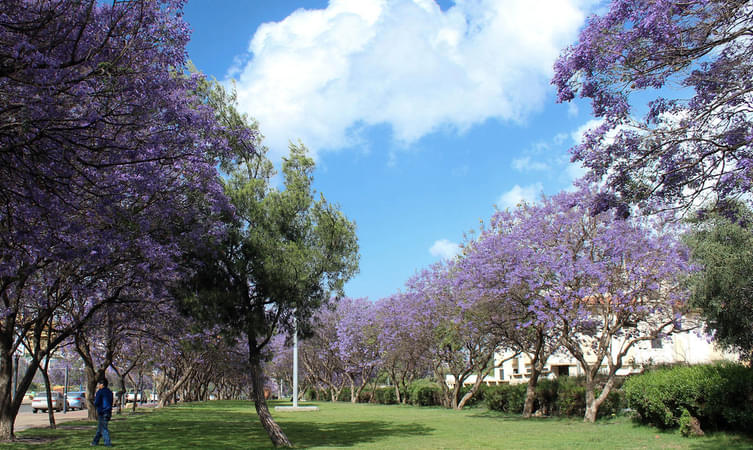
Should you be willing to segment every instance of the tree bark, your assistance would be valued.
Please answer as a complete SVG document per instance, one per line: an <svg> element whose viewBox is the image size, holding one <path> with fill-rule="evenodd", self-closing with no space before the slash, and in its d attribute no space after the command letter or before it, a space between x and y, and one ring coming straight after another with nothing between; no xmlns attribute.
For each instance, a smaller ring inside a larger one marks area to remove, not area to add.
<svg viewBox="0 0 753 450"><path fill-rule="evenodd" d="M14 439L14 423L23 399L22 395L27 391L39 366L39 361L33 357L23 374L19 373L18 384L17 389L14 394L15 387L13 384L13 353L11 339L6 340L6 335L0 335L0 441L10 441Z"/></svg>
<svg viewBox="0 0 753 450"><path fill-rule="evenodd" d="M596 386L595 378L586 383L586 409L584 417L584 422L594 423L596 421L599 408L604 402L614 386L615 377L611 373L604 387L597 398L594 393Z"/></svg>
<svg viewBox="0 0 753 450"><path fill-rule="evenodd" d="M280 427L273 419L268 409L264 395L264 378L259 355L255 352L253 348L250 348L250 368L252 384L252 392L256 411L260 421L275 447L292 447L292 444ZM250 347L254 344L250 343Z"/></svg>
<svg viewBox="0 0 753 450"><path fill-rule="evenodd" d="M49 361L50 357L48 356L45 365L41 369L42 374L47 394L47 411L49 420L50 428L55 430L56 426L54 414L54 409L52 406L52 399L51 386L48 374Z"/></svg>
<svg viewBox="0 0 753 450"><path fill-rule="evenodd" d="M194 369L192 365L186 369L186 371L183 376L177 382L173 387L165 391L164 395L160 397L158 407L161 408L165 406L169 403L170 399L174 397L176 393L186 382L192 375Z"/></svg>
<svg viewBox="0 0 753 450"><path fill-rule="evenodd" d="M533 410L535 401L535 397L536 393L535 391L540 373L538 369L536 364L532 364L532 370L531 375L528 382L526 392L526 397L525 401L522 415L526 418L530 418L533 414Z"/></svg>
<svg viewBox="0 0 753 450"><path fill-rule="evenodd" d="M17 408L14 408L14 403L11 399L13 394L12 357L12 352L10 343L2 339L2 348L0 354L0 439L3 441L11 441L14 437L14 424L17 413Z"/></svg>

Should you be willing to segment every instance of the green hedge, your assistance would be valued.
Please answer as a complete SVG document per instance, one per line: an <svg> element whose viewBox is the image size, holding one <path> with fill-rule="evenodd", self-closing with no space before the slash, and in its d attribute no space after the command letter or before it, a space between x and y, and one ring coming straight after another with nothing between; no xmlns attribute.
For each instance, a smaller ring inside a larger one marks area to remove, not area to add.
<svg viewBox="0 0 753 450"><path fill-rule="evenodd" d="M522 413L525 400L526 388L526 384L505 384L507 385L491 386L484 392L484 400L488 408L492 410L501 411L513 414L518 414Z"/></svg>
<svg viewBox="0 0 753 450"><path fill-rule="evenodd" d="M395 387L380 387L375 390L374 395L374 402L381 404L397 404L397 398L395 390Z"/></svg>
<svg viewBox="0 0 753 450"><path fill-rule="evenodd" d="M560 377L555 379L541 378L537 384L534 411L542 410L546 415L556 416L581 417L585 415L585 380L581 377ZM484 391L484 399L489 409L515 414L522 413L525 401L527 384L491 386ZM597 412L599 418L619 413L625 406L624 393L618 388L614 388Z"/></svg>
<svg viewBox="0 0 753 450"><path fill-rule="evenodd" d="M738 364L725 363L710 365L688 366L657 369L629 378L623 387L629 406L637 412L641 421L662 428L675 428L686 422L689 416L696 417L704 430L731 430L748 431L753 429L753 370Z"/></svg>
<svg viewBox="0 0 753 450"><path fill-rule="evenodd" d="M421 406L436 406L441 405L441 388L436 382L426 379L413 381L408 387L408 400L411 404Z"/></svg>

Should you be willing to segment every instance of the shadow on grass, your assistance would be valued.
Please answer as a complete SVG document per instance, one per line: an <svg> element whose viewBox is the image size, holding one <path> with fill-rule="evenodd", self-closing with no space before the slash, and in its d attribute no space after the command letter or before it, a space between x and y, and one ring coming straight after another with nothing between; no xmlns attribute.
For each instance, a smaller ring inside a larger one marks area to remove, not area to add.
<svg viewBox="0 0 753 450"><path fill-rule="evenodd" d="M345 447L368 443L374 443L389 437L398 436L420 436L430 434L434 429L421 424L398 424L382 421L349 421L331 423L293 422L284 424L282 428L296 447L330 446Z"/></svg>
<svg viewBox="0 0 753 450"><path fill-rule="evenodd" d="M186 417L189 407L152 415L132 416L125 420L114 420L109 424L114 446L135 449L201 448L206 449L245 448L271 448L271 442L254 414L242 413L233 414L194 410L192 416ZM397 424L386 420L337 421L324 423L312 421L283 421L279 422L284 431L296 447L302 448L319 446L354 447L402 436L422 436L431 434L435 430L422 424L412 423ZM73 422L68 429L49 430L35 429L23 434L26 441L16 444L15 448L62 448L71 449L87 447L93 436L94 424L90 422Z"/></svg>

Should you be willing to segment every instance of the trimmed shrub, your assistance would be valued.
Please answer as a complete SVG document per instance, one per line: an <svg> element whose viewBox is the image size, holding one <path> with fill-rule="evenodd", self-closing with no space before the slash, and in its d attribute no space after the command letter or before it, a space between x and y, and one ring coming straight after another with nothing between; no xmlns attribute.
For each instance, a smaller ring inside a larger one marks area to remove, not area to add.
<svg viewBox="0 0 753 450"><path fill-rule="evenodd" d="M654 425L660 428L676 428L687 421L681 419L684 414L698 418L702 429L747 431L753 428L753 370L738 364L724 363L721 364L662 368L629 378L623 387L629 406L637 411L642 422Z"/></svg>
<svg viewBox="0 0 753 450"><path fill-rule="evenodd" d="M343 402L349 402L350 400L351 395L351 391L349 387L344 387L340 392L338 396L337 400Z"/></svg>
<svg viewBox="0 0 753 450"><path fill-rule="evenodd" d="M557 415L571 417L579 417L585 415L585 388L583 385L584 380L580 378L570 377L560 377L558 381L557 397L555 401L555 410Z"/></svg>
<svg viewBox="0 0 753 450"><path fill-rule="evenodd" d="M485 403L489 409L514 414L518 414L522 413L525 400L526 388L526 384L517 384L513 385L507 384L506 385L490 386L486 391L484 395Z"/></svg>
<svg viewBox="0 0 753 450"><path fill-rule="evenodd" d="M541 410L546 415L551 415L555 414L557 410L557 406L556 402L558 397L559 379L540 378L535 389L535 399L534 410Z"/></svg>
<svg viewBox="0 0 753 450"><path fill-rule="evenodd" d="M420 406L436 406L441 405L441 389L437 383L426 379L416 380L408 386L408 401L412 404Z"/></svg>
<svg viewBox="0 0 753 450"><path fill-rule="evenodd" d="M305 393L303 397L304 398L309 401L312 401L317 399L317 391L313 388L308 388L305 392Z"/></svg>
<svg viewBox="0 0 753 450"><path fill-rule="evenodd" d="M379 387L374 392L374 401L379 404L397 404L397 399L396 393L394 387Z"/></svg>

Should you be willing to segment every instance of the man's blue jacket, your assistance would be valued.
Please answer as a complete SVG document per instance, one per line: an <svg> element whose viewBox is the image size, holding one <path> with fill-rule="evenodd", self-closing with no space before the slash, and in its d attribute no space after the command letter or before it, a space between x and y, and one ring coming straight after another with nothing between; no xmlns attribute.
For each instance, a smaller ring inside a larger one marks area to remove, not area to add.
<svg viewBox="0 0 753 450"><path fill-rule="evenodd" d="M94 405L99 416L111 417L112 413L113 395L112 391L108 387L104 387L97 391L95 398Z"/></svg>

